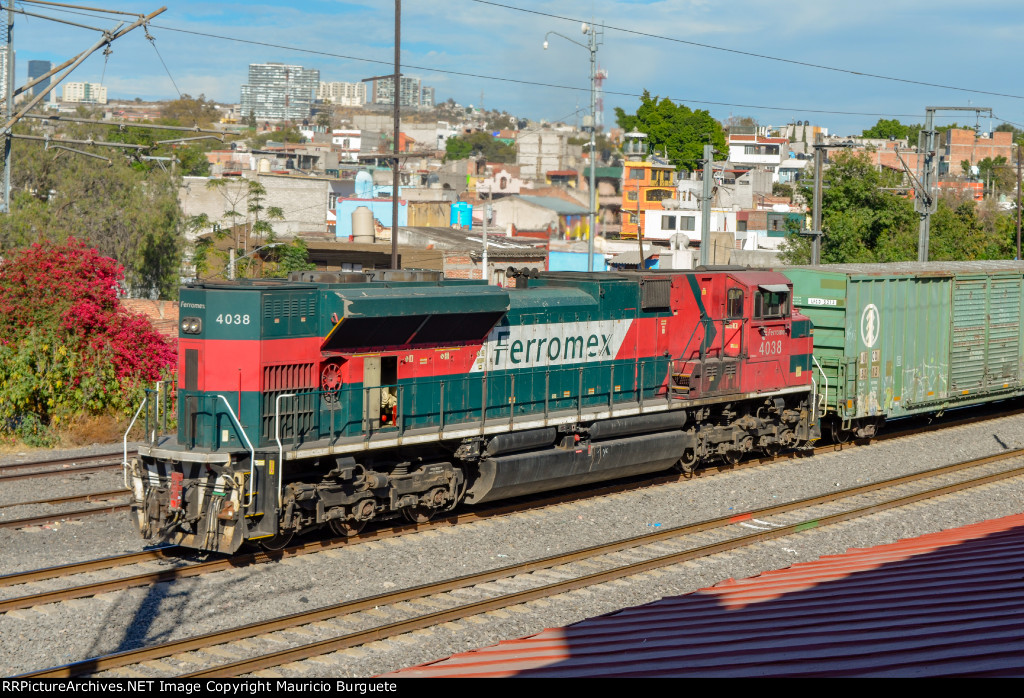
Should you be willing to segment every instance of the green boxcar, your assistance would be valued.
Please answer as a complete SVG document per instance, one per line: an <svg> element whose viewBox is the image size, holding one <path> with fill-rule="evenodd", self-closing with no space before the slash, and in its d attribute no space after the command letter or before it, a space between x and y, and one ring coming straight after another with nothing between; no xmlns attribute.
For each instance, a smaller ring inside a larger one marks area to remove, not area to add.
<svg viewBox="0 0 1024 698"><path fill-rule="evenodd" d="M815 367L820 402L841 430L870 436L882 419L892 419L1022 395L1022 322L1024 263L1015 261L977 261L882 264L854 264L779 268L794 284L794 306L813 320Z"/></svg>

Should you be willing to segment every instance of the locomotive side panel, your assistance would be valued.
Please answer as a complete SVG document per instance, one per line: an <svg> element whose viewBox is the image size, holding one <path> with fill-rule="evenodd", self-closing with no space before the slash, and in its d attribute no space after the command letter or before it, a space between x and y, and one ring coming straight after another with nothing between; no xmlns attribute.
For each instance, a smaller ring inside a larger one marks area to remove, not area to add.
<svg viewBox="0 0 1024 698"><path fill-rule="evenodd" d="M133 466L139 530L172 542L230 553L245 540L259 540L268 548L284 545L293 533L329 526L337 533L352 534L369 520L402 515L417 521L466 501L477 502L681 465L689 469L710 458L732 461L753 450L770 452L811 443L818 435L809 367L810 322L791 311L790 289L783 276L768 272L703 270L680 274L526 274L513 289L422 280L316 284L253 282L210 284L184 290L182 297L196 306L199 331L181 339L184 350L183 404L192 404L193 427L177 441L140 448L141 465Z"/></svg>

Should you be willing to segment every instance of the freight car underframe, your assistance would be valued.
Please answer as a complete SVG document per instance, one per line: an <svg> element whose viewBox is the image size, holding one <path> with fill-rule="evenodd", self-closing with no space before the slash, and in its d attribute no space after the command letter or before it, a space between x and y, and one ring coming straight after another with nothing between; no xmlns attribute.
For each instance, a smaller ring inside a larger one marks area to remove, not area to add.
<svg viewBox="0 0 1024 698"><path fill-rule="evenodd" d="M730 463L753 451L770 453L809 446L820 434L812 385L779 390L688 399L684 388L667 389L665 397L592 409L576 409L481 424L405 431L375 431L364 438L302 444L286 451L279 437L276 449L254 448L250 451L197 452L183 449L173 440L141 445L138 459L130 463L135 521L144 537L195 548L231 553L250 540L272 550L286 545L293 535L328 526L337 534L352 535L370 521L401 516L418 523L462 503L480 503L679 467L687 471L715 460ZM280 434L282 414L275 415L275 434Z"/></svg>

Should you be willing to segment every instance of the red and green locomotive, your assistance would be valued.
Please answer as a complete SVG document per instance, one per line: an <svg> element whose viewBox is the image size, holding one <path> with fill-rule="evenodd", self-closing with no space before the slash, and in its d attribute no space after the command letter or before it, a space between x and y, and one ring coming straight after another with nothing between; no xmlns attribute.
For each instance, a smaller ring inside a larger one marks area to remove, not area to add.
<svg viewBox="0 0 1024 698"><path fill-rule="evenodd" d="M580 274L518 271L510 288L445 278L433 272L300 273L291 280L193 284L181 290L177 435L144 444L130 466L136 522L144 536L200 549L231 552L249 540L274 549L295 534L327 526L340 534L353 534L369 521L402 516L417 522L464 502L476 503L680 466L689 470L711 460L733 461L746 453L804 447L818 437L810 320L791 309L792 284L778 272L712 267L689 272Z"/></svg>

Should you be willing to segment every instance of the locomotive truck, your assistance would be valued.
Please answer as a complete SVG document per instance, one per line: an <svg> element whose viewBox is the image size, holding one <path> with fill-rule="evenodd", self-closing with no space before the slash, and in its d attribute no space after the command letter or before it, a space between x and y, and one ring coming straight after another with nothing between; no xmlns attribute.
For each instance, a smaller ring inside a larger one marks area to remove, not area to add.
<svg viewBox="0 0 1024 698"><path fill-rule="evenodd" d="M559 273L509 269L509 288L415 271L383 270L354 273L302 272L285 281L196 282L181 289L176 435L151 437L125 469L133 491L133 518L144 538L228 554L250 542L272 550L286 545L294 534L327 527L339 535L353 535L370 521L401 517L420 523L463 502L473 504L677 467L689 470L711 461L734 462L745 454L806 447L819 437L811 321L792 307L792 284L782 273L736 267L677 272Z"/></svg>

